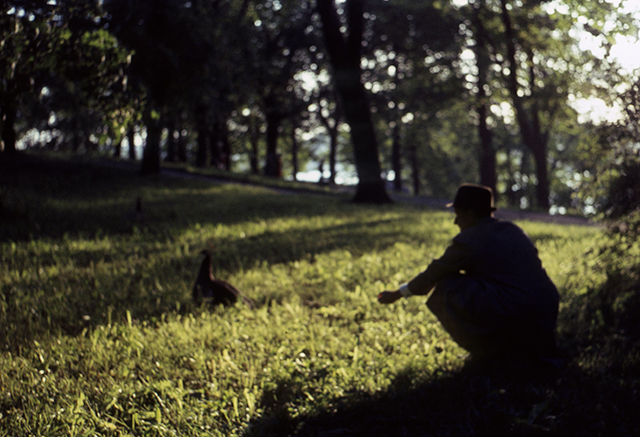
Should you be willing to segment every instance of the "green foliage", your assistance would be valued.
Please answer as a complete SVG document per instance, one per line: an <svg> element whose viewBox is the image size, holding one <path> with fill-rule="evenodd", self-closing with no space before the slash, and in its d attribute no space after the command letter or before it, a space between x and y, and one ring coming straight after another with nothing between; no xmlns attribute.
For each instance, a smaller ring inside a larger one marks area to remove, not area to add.
<svg viewBox="0 0 640 437"><path fill-rule="evenodd" d="M637 125L640 102L639 82L637 82L616 97L624 108L624 115L622 119L608 125L600 127L596 139L599 144L595 148L598 165L599 190L593 190L593 197L600 196L596 204L601 214L609 220L606 243L597 251L600 262L597 268L607 277L604 283L590 287L589 291L581 303L583 317L597 322L591 324L587 333L592 336L608 332L621 333L636 340L640 335L636 320L640 307L640 266L637 261L640 254L638 239L640 235L640 163L637 152L639 135Z"/></svg>
<svg viewBox="0 0 640 437"><path fill-rule="evenodd" d="M640 210L640 161L632 159L622 162L618 167L618 172L617 176L611 183L608 190L608 196L602 207L608 218L615 219L621 219L634 229L629 232L635 232L636 236L640 233L634 218Z"/></svg>
<svg viewBox="0 0 640 437"><path fill-rule="evenodd" d="M0 347L0 430L6 435L284 435L342 428L375 436L375 426L398 424L387 412L399 411L403 429L414 435L432 428L440 434L479 430L491 423L507 430L569 429L585 407L569 407L568 392L583 383L582 375L568 376L565 385L546 389L532 381L523 386L472 378L460 372L465 353L449 339L419 297L388 306L377 305L375 295L411 278L442 252L456 231L450 213L388 205L376 208L348 203L344 196L289 195L259 187L211 184L196 180L152 178L143 179L127 171L31 158L1 169L0 183L16 202L2 203L6 216L28 217L19 234L3 234L0 246ZM601 234L598 228L521 223L539 248L544 263L565 298L584 289L583 281L602 281L594 275L582 278L583 255ZM257 302L257 308L195 308L190 301L190 290L200 262L198 251L206 246L214 250L213 273L234 284ZM133 217L135 198L141 196L144 217ZM593 420L606 420L606 410Z"/></svg>
<svg viewBox="0 0 640 437"><path fill-rule="evenodd" d="M13 117L3 117L2 135L8 152L15 149L15 130L20 138L28 132L30 137L41 135L37 141L59 146L73 138L76 153L83 142L89 149L92 135L99 136L107 127L117 142L131 117L131 96L126 96L127 82L124 71L129 61L129 52L120 45L112 34L103 28L101 2L74 1L58 2L27 1L10 3L2 8L0 44L3 48L0 63L3 80L0 86L0 97L3 114L13 114ZM106 142L105 136L94 143Z"/></svg>
<svg viewBox="0 0 640 437"><path fill-rule="evenodd" d="M599 262L592 267L602 276L606 279L601 282L592 284L588 287L584 296L579 299L580 314L576 316L581 318L583 335L592 337L612 332L621 333L634 339L640 338L640 331L637 326L637 315L640 310L640 266L637 262L640 252L640 246L638 239L640 224L640 214L634 212L625 217L624 221L610 226L604 240L594 252Z"/></svg>

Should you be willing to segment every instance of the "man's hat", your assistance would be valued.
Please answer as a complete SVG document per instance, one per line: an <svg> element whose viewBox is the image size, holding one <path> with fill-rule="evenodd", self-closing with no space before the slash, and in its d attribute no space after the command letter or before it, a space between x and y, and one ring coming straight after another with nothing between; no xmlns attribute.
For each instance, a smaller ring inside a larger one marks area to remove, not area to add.
<svg viewBox="0 0 640 437"><path fill-rule="evenodd" d="M453 202L453 203L448 204L447 207L453 207L483 211L495 211L493 196L491 188L485 186L473 184L463 184L459 187Z"/></svg>

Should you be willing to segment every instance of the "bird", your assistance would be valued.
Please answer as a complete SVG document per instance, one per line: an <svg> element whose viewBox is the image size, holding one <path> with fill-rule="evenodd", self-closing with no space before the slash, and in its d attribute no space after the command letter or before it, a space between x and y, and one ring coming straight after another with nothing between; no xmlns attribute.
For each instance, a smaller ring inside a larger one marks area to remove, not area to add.
<svg viewBox="0 0 640 437"><path fill-rule="evenodd" d="M232 306L240 299L251 308L254 306L253 301L245 296L235 287L229 283L223 280L215 278L213 275L211 263L211 253L206 248L199 253L204 256L192 291L192 296L195 304L199 306L205 299L212 305L222 304L224 306Z"/></svg>
<svg viewBox="0 0 640 437"><path fill-rule="evenodd" d="M122 217L121 222L123 228L130 231L133 227L142 225L146 223L146 217L144 211L143 212L142 198L138 196L135 200L135 207Z"/></svg>

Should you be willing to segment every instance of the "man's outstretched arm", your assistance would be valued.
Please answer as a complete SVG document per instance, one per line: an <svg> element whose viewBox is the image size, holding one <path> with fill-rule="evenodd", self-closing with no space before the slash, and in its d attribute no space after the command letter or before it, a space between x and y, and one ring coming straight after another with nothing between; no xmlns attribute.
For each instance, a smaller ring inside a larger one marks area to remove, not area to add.
<svg viewBox="0 0 640 437"><path fill-rule="evenodd" d="M385 304L389 304L394 302L398 300L403 297L408 297L412 295L411 291L409 289L407 284L402 284L398 290L390 291L384 291L378 295L378 299L379 303Z"/></svg>
<svg viewBox="0 0 640 437"><path fill-rule="evenodd" d="M382 304L389 304L398 300L403 297L408 297L414 295L427 295L441 279L459 273L470 258L469 247L463 244L459 244L455 242L448 247L442 257L432 262L427 269L407 283L400 286L397 290L391 291L384 291L378 295L378 302ZM408 286L411 285L411 290Z"/></svg>

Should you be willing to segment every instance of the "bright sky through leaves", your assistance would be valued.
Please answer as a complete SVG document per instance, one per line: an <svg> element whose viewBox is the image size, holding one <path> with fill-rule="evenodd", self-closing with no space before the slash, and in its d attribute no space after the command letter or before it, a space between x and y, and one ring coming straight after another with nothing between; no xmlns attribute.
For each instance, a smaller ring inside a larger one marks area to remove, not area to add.
<svg viewBox="0 0 640 437"><path fill-rule="evenodd" d="M580 117L579 121L583 122L589 120L591 120L597 123L615 121L619 116L620 110L617 106L609 107L602 99L593 98L583 99L574 99L571 103L574 108L580 113ZM611 50L611 55L627 72L639 71L640 67L640 35L633 37L618 35L616 38L616 43ZM584 50L590 50L597 56L600 50L604 56L604 51L600 48L596 46L594 39L587 34L581 38L580 44L580 48ZM627 12L635 14L638 19L640 19L640 0L627 0L621 12Z"/></svg>

